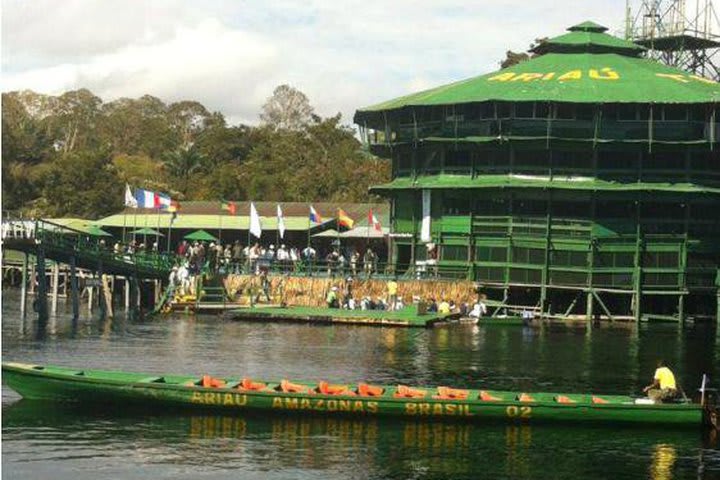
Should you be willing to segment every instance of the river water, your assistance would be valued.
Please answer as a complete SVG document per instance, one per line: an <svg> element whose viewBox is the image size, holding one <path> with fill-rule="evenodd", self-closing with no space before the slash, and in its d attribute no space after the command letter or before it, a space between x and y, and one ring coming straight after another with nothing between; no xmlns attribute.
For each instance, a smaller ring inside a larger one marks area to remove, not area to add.
<svg viewBox="0 0 720 480"><path fill-rule="evenodd" d="M2 479L44 479L153 478L340 479L518 478L523 479L676 479L720 478L720 446L712 435L699 429L682 430L540 425L536 426L475 425L388 420L331 419L302 416L273 417L127 411L111 407L92 409L24 401L4 385L2 391ZM668 360L688 394L699 386L701 373L720 376L720 347L713 326L696 325L681 331L674 325L641 325L639 329L626 326L593 329L556 327L538 329L506 326L458 326L426 330L294 324L239 323L212 316L195 317L183 315L141 320L118 318L103 321L90 314L73 323L61 302L62 314L41 326L32 315L21 320L17 292L4 289L2 311L2 360L155 373L203 374L348 382L395 383L520 390L637 394L651 379L657 357Z"/></svg>

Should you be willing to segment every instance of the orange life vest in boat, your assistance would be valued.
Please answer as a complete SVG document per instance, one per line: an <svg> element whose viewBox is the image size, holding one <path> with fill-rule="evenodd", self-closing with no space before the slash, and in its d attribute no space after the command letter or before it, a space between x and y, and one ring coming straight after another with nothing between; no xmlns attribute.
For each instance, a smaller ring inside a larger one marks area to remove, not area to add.
<svg viewBox="0 0 720 480"><path fill-rule="evenodd" d="M454 389L447 387L441 386L437 388L438 395L433 398L439 399L460 400L466 400L469 394L468 390L458 389Z"/></svg>
<svg viewBox="0 0 720 480"><path fill-rule="evenodd" d="M600 397L593 396L592 399L592 403L595 404L606 404L610 403L609 401L604 399Z"/></svg>
<svg viewBox="0 0 720 480"><path fill-rule="evenodd" d="M486 391L481 391L479 396L480 400L485 401L499 401L502 399L500 398L492 395Z"/></svg>
<svg viewBox="0 0 720 480"><path fill-rule="evenodd" d="M398 385L396 393L395 392L394 397L399 398L423 398L427 395L425 390L417 389L402 385Z"/></svg>
<svg viewBox="0 0 720 480"><path fill-rule="evenodd" d="M211 377L210 375L203 375L201 382L201 386L207 388L222 388L227 383L223 380Z"/></svg>
<svg viewBox="0 0 720 480"><path fill-rule="evenodd" d="M380 396L384 393L384 389L378 386L374 386L364 383L359 383L357 391L359 396L368 396L375 397Z"/></svg>
<svg viewBox="0 0 720 480"><path fill-rule="evenodd" d="M566 396L562 395L558 395L555 399L556 402L566 404L577 403L576 401Z"/></svg>
<svg viewBox="0 0 720 480"><path fill-rule="evenodd" d="M347 385L333 385L321 380L318 384L317 389L318 393L326 395L356 395L350 389Z"/></svg>
<svg viewBox="0 0 720 480"><path fill-rule="evenodd" d="M243 378L238 388L243 390L254 391L260 391L267 390L267 384L260 382L254 382L248 378Z"/></svg>
<svg viewBox="0 0 720 480"><path fill-rule="evenodd" d="M535 400L529 395L525 393L521 393L517 398L518 401L523 402L534 402Z"/></svg>
<svg viewBox="0 0 720 480"><path fill-rule="evenodd" d="M308 391L308 387L303 385L298 384L294 384L285 379L281 381L280 387L281 391L285 393L305 393Z"/></svg>

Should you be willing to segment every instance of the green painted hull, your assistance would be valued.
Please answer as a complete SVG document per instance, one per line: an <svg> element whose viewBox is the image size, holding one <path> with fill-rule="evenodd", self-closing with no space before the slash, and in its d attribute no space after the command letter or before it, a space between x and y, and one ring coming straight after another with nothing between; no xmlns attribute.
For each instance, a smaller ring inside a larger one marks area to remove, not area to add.
<svg viewBox="0 0 720 480"><path fill-rule="evenodd" d="M2 363L3 381L26 399L71 402L124 404L152 408L179 408L210 409L228 412L264 411L270 413L292 412L325 415L388 416L416 418L452 419L469 422L496 420L527 423L545 422L610 423L640 424L660 426L701 426L703 418L703 410L699 405L683 404L638 405L632 397L601 395L607 403L592 403L592 395L545 393L532 393L532 401L518 401L518 392L486 391L498 400L484 401L479 399L480 391L470 390L467 400L434 399L435 389L427 388L427 397L419 399L393 398L397 387L386 387L383 395L376 397L298 393L244 391L237 388L238 379L226 379L228 387L206 388L190 384L199 381L198 377L169 375L161 376L133 373L87 370L13 363ZM558 403L557 398L564 395L572 399L575 403ZM269 388L278 384L268 383Z"/></svg>

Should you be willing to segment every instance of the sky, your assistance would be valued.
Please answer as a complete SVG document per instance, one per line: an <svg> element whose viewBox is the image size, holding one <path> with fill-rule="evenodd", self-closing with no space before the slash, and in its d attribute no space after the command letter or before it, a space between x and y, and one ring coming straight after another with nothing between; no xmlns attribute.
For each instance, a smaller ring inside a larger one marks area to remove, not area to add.
<svg viewBox="0 0 720 480"><path fill-rule="evenodd" d="M105 101L148 94L169 102L194 99L223 114L230 124L258 124L261 108L276 86L287 83L305 93L318 114L326 116L342 113L344 123L351 124L354 110L413 92L497 70L507 50L525 51L535 38L562 34L567 27L591 19L617 33L623 29L625 0L413 0L81 0L2 0L2 91L29 89L49 95L86 87Z"/></svg>

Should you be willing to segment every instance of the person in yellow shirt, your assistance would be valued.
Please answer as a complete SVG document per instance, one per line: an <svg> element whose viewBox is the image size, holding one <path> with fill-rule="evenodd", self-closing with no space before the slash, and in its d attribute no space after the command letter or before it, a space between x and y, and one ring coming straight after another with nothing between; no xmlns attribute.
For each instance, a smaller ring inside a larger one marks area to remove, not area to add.
<svg viewBox="0 0 720 480"><path fill-rule="evenodd" d="M451 313L451 308L449 303L446 299L442 299L444 300L438 305L438 313L444 315Z"/></svg>
<svg viewBox="0 0 720 480"><path fill-rule="evenodd" d="M396 310L396 306L398 289L398 284L396 278L394 278L387 282L388 299L389 303L388 306L388 310Z"/></svg>
<svg viewBox="0 0 720 480"><path fill-rule="evenodd" d="M676 397L678 392L675 377L672 371L668 368L663 360L659 360L657 364L657 368L654 375L653 383L644 388L643 392L647 393L648 397L653 400L660 403L664 401L670 400Z"/></svg>

